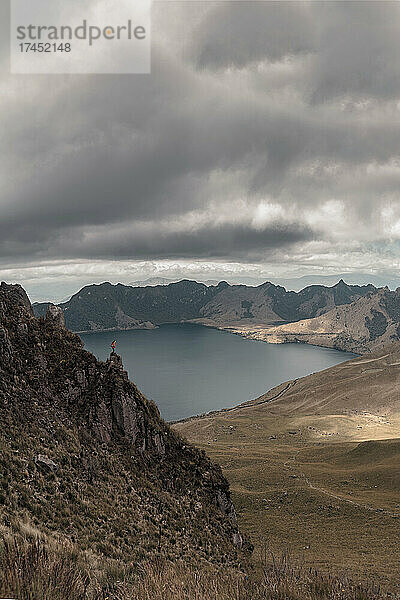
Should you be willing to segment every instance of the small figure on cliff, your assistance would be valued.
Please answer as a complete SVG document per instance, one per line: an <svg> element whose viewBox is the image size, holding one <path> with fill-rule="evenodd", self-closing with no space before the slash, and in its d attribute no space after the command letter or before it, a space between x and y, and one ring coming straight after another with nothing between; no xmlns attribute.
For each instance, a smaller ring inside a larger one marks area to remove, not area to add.
<svg viewBox="0 0 400 600"><path fill-rule="evenodd" d="M112 351L114 354L116 345L116 340L115 340L113 341L112 341L111 345Z"/></svg>

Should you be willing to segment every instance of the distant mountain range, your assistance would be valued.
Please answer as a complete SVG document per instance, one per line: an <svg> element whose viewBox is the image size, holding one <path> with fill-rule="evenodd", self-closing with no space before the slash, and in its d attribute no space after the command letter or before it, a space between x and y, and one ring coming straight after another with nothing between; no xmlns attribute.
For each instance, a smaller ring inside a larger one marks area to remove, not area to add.
<svg viewBox="0 0 400 600"><path fill-rule="evenodd" d="M374 275L355 272L332 275L308 275L296 278L273 278L272 281L277 284L284 286L287 290L300 291L306 286L317 285L333 286L341 280L345 280L348 284L361 286L371 284L378 288L387 286L389 289L394 290L400 286L400 278L395 277Z"/></svg>
<svg viewBox="0 0 400 600"><path fill-rule="evenodd" d="M358 353L362 353L379 350L389 343L400 339L400 290L391 291L385 287L361 297L349 304L346 303L316 317L271 327L260 327L252 331L250 327L236 331L253 339L258 339L275 343L296 342L302 342L352 351Z"/></svg>
<svg viewBox="0 0 400 600"><path fill-rule="evenodd" d="M189 321L213 326L232 327L239 325L268 325L317 317L340 305L346 305L378 290L372 285L360 286L347 284L342 280L334 286L310 286L299 292L287 291L282 287L268 282L256 287L241 285L230 285L224 282L209 286L194 281L184 280L173 284L142 287L136 287L106 283L84 287L67 302L60 304L65 316L67 327L73 331L88 331L151 328L163 323ZM34 304L34 311L37 316L45 316L49 303Z"/></svg>
<svg viewBox="0 0 400 600"><path fill-rule="evenodd" d="M386 286L393 290L400 286L400 277L387 276L356 272L329 275L315 274L289 278L276 277L272 277L268 279L273 284L285 287L289 291L300 291L309 286L314 285L320 285L332 287L337 284L340 280L344 280L348 285L359 285L361 286L371 284L378 288ZM151 277L143 280L134 281L128 284L133 287L141 287L163 285L179 282L182 278ZM231 285L244 285L256 287L265 282L259 278L238 275L227 278L227 282ZM192 280L209 286L218 284L219 279L204 279L193 276Z"/></svg>
<svg viewBox="0 0 400 600"><path fill-rule="evenodd" d="M140 280L134 281L128 284L133 287L143 287L163 285L168 285L171 283L176 283L182 280L182 278L151 277L144 280ZM198 283L203 283L208 286L214 285L218 285L219 281L217 280L204 280L194 279Z"/></svg>

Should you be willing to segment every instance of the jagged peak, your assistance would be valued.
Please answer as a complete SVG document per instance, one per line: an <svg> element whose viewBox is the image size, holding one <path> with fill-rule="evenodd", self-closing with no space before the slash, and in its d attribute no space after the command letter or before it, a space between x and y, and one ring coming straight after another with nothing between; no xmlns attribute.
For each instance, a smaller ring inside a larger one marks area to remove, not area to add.
<svg viewBox="0 0 400 600"><path fill-rule="evenodd" d="M280 285L272 283L271 281L266 281L258 286L257 285L258 288L269 289L280 290L284 290L286 293L286 288Z"/></svg>
<svg viewBox="0 0 400 600"><path fill-rule="evenodd" d="M27 313L31 316L33 316L33 311L31 303L25 291L21 285L17 284L8 284L3 281L0 285L0 294L4 296L11 305L18 306L26 310Z"/></svg>
<svg viewBox="0 0 400 600"><path fill-rule="evenodd" d="M348 288L349 286L344 280L342 277L334 286L331 287L336 288Z"/></svg>

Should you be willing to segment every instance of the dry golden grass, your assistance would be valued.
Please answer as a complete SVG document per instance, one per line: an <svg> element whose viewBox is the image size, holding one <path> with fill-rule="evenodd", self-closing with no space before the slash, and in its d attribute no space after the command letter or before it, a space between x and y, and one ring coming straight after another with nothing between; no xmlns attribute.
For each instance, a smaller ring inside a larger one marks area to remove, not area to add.
<svg viewBox="0 0 400 600"><path fill-rule="evenodd" d="M158 560L135 567L124 567L105 563L101 566L91 564L83 554L75 550L69 545L56 545L38 538L16 536L2 540L0 548L0 594L20 600L389 600L395 596L388 596L373 584L354 584L345 577L336 577L292 564L287 555L283 555L279 560L264 554L262 573L256 576L219 568L212 569L209 564L202 569L185 564Z"/></svg>
<svg viewBox="0 0 400 600"><path fill-rule="evenodd" d="M400 588L398 573L400 549L400 478L398 470L400 457L400 412L398 402L400 379L399 343L379 354L360 358L288 384L283 384L260 398L229 411L225 411L175 424L176 429L220 464L230 484L241 530L248 534L258 550L267 544L275 554L289 547L296 562L327 572L345 572L358 581L371 577L393 592ZM380 371L371 369L376 362Z"/></svg>

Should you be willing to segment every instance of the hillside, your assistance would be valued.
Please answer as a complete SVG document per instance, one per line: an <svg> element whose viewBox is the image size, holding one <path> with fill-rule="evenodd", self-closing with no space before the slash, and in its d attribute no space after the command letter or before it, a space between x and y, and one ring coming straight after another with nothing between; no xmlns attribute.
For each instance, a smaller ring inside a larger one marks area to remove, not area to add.
<svg viewBox="0 0 400 600"><path fill-rule="evenodd" d="M152 328L160 323L169 322L177 322L194 318L198 315L201 307L205 304L227 284L222 283L215 287L210 287L190 281L183 281L165 286L132 287L120 284L114 285L108 283L86 286L65 303L60 305L64 313L67 327L74 331L121 329ZM46 309L46 305L34 305L35 314L41 317Z"/></svg>
<svg viewBox="0 0 400 600"><path fill-rule="evenodd" d="M299 292L287 292L284 288L268 283L255 287L240 285L229 285L225 281L213 286L186 280L168 285L141 287L134 287L107 283L87 286L74 295L69 301L59 305L64 312L67 327L74 331L147 328L152 328L162 323L190 321L213 326L231 327L243 324L247 325L262 324L291 321L318 316L338 305L347 304L376 290L373 285L363 286L349 286L342 281L330 288L322 286L311 286ZM34 304L35 315L43 317L49 304Z"/></svg>
<svg viewBox="0 0 400 600"><path fill-rule="evenodd" d="M282 384L259 398L232 409L177 423L174 427L221 464L225 474L229 479L241 529L251 535L256 547L255 554L267 544L269 549L277 553L282 545L290 548L291 557L304 562L305 567L347 572L355 577L369 576L394 590L399 588L397 557L400 551L400 480L398 472L400 457L400 343L396 342L381 350L300 379Z"/></svg>
<svg viewBox="0 0 400 600"><path fill-rule="evenodd" d="M0 285L0 508L0 596L41 600L165 600L179 598L264 600L279 596L283 600L324 600L340 592L340 600L389 600L388 596L372 582L354 583L346 577L312 571L284 561L262 563L262 578L246 558L251 547L239 531L227 481L218 466L211 462L203 450L195 448L161 420L156 406L147 400L128 379L119 356L112 353L106 363L99 362L82 348L80 338L65 329L62 310L50 305L45 318L34 318L29 300L20 286ZM256 537L263 533L264 522L257 517L250 526L243 512L243 498L235 494L239 502L240 517L247 531L256 529ZM273 539L280 534L281 523L278 518L275 523L270 523L268 533ZM276 464L271 460L263 475L276 476ZM396 460L396 449L389 448L387 461ZM257 496L259 483L250 481L251 493ZM268 497L275 503L275 492L269 490ZM204 431L202 420L197 432ZM245 460L253 461L251 451ZM349 459L352 465L358 456Z"/></svg>
<svg viewBox="0 0 400 600"><path fill-rule="evenodd" d="M239 532L227 482L218 466L211 463L204 453L185 442L160 418L157 407L146 399L128 378L119 356L113 353L105 364L83 349L79 337L65 329L61 310L51 306L45 319L35 319L26 294L21 287L2 284L0 290L0 531L2 536L29 528L48 538L74 543L82 552L89 552L94 560L108 560L133 564L158 556L213 564L236 565L243 542Z"/></svg>
<svg viewBox="0 0 400 600"><path fill-rule="evenodd" d="M358 299L350 304L339 306L318 317L266 328L262 326L253 331L250 326L236 331L250 338L264 340L272 343L301 342L330 347L361 353L377 350L400 337L400 289L394 292L384 288Z"/></svg>

